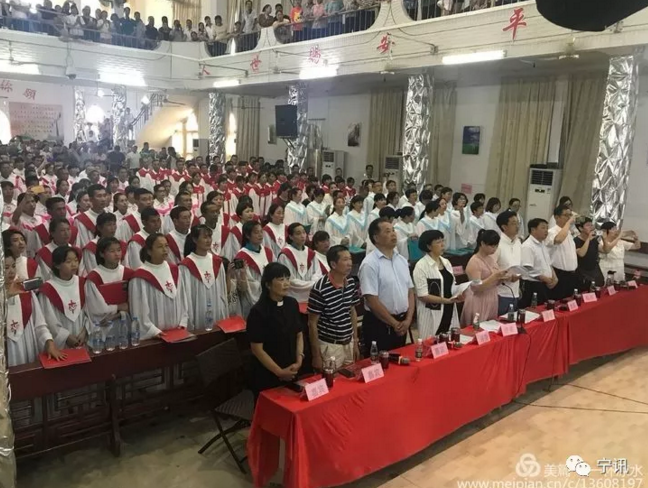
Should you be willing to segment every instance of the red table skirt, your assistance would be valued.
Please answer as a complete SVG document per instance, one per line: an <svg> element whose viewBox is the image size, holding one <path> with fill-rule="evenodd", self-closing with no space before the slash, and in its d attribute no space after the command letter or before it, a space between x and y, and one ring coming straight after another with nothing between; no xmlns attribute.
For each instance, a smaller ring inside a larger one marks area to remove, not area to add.
<svg viewBox="0 0 648 488"><path fill-rule="evenodd" d="M527 383L564 374L570 365L587 358L618 352L648 343L648 328L644 324L643 311L648 308L648 286L635 291L622 292L568 314L557 313L557 319L546 323L536 322L527 325L527 334L504 338L491 334L491 342L482 346L470 345L437 360L427 359L409 366L390 365L383 378L368 384L339 377L329 395L310 402L284 388L263 392L259 398L247 447L249 460L256 486L266 485L277 469L280 438L286 443L284 485L289 488L316 488L347 483L408 457L470 422L509 402L523 391ZM401 352L413 359L415 346L406 346Z"/></svg>

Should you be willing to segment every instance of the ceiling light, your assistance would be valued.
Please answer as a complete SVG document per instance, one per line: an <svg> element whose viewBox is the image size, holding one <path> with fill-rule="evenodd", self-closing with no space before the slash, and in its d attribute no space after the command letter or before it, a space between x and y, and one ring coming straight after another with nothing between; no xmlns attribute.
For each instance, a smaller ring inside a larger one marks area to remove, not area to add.
<svg viewBox="0 0 648 488"><path fill-rule="evenodd" d="M441 61L445 65L454 65L472 63L490 61L499 60L506 57L506 51L500 50L496 51L487 51L470 53L444 56Z"/></svg>
<svg viewBox="0 0 648 488"><path fill-rule="evenodd" d="M104 97L105 95L105 93L103 89L99 88L97 91L97 96L100 97Z"/></svg>
<svg viewBox="0 0 648 488"><path fill-rule="evenodd" d="M141 100L141 103L144 105L148 105L150 104L150 100L148 96L146 95L144 95Z"/></svg>
<svg viewBox="0 0 648 488"><path fill-rule="evenodd" d="M308 67L301 70L299 74L299 78L303 80L325 78L329 77L333 77L337 75L338 66L334 65L330 65L328 66L318 66Z"/></svg>
<svg viewBox="0 0 648 488"><path fill-rule="evenodd" d="M214 81L213 86L215 88L223 88L232 87L240 85L240 79L224 79L220 80Z"/></svg>
<svg viewBox="0 0 648 488"><path fill-rule="evenodd" d="M139 87L146 87L147 85L141 73L123 73L108 71L99 71L99 81L103 83L118 85L125 85Z"/></svg>

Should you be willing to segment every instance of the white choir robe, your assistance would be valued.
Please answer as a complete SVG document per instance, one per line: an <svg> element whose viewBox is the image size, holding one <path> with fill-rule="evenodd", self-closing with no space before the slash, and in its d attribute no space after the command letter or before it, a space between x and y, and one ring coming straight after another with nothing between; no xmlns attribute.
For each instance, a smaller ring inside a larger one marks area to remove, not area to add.
<svg viewBox="0 0 648 488"><path fill-rule="evenodd" d="M153 208L158 211L159 215L163 218L167 216L173 207L173 202L166 199L162 202L159 202L156 198L153 204Z"/></svg>
<svg viewBox="0 0 648 488"><path fill-rule="evenodd" d="M140 251L145 246L145 242L149 235L144 229L135 234L128 244L125 256L123 260L124 265L134 270L138 269L142 264L140 257Z"/></svg>
<svg viewBox="0 0 648 488"><path fill-rule="evenodd" d="M327 206L324 202L320 203L313 201L306 207L306 212L308 216L311 227L309 233L309 237L312 241L313 236L316 232L324 230L327 216L326 211Z"/></svg>
<svg viewBox="0 0 648 488"><path fill-rule="evenodd" d="M409 202L404 193L399 199L398 204L398 209L400 209L404 207L404 206L408 206Z"/></svg>
<svg viewBox="0 0 648 488"><path fill-rule="evenodd" d="M354 210L348 211L347 217L349 224L349 245L354 247L361 248L365 242L367 237L367 220L365 215L359 213Z"/></svg>
<svg viewBox="0 0 648 488"><path fill-rule="evenodd" d="M141 340L145 340L155 337L162 331L181 327L186 328L188 317L185 302L181 299L179 275L178 267L167 262L157 265L147 262L136 270L129 284L129 301L131 316L139 320Z"/></svg>
<svg viewBox="0 0 648 488"><path fill-rule="evenodd" d="M78 229L78 235L76 243L80 248L84 247L96 236L96 222L99 215L91 209L87 211L79 214L75 217L75 223Z"/></svg>
<svg viewBox="0 0 648 488"><path fill-rule="evenodd" d="M85 246L81 252L81 259L79 265L79 276L85 277L93 270L97 267L96 255L97 245L99 238L95 237ZM125 258L127 249L126 243L120 241L122 262Z"/></svg>
<svg viewBox="0 0 648 488"><path fill-rule="evenodd" d="M374 208L374 199L375 193L372 192L371 191L365 199L363 205L363 209L366 215L368 216Z"/></svg>
<svg viewBox="0 0 648 488"><path fill-rule="evenodd" d="M106 268L102 265L98 265L89 273L85 282L86 304L86 309L92 323L101 323L118 312L118 304L108 304L109 300L103 295L101 289L102 285L119 282L128 283L133 276L134 272L129 268L119 265L114 270ZM113 324L113 328L119 324L119 319L124 318L129 324L129 318L127 312L120 312L120 318ZM103 326L102 331L104 340L111 327Z"/></svg>
<svg viewBox="0 0 648 488"><path fill-rule="evenodd" d="M468 247L468 242L466 238L469 235L467 230L469 218L468 214L464 211L464 223L461 222L461 216L458 210L453 210L450 214L452 225L454 249L462 249Z"/></svg>
<svg viewBox="0 0 648 488"><path fill-rule="evenodd" d="M230 230L228 225L224 221L219 220L215 228L211 229L205 222L202 223L212 230L212 241L211 252L218 256L223 257L223 251L225 247Z"/></svg>
<svg viewBox="0 0 648 488"><path fill-rule="evenodd" d="M52 336L48 328L39 303L34 292L25 292L12 297L7 300L6 335L7 354L8 366L14 366L36 362L39 354L43 351L48 340L52 340Z"/></svg>
<svg viewBox="0 0 648 488"><path fill-rule="evenodd" d="M477 217L472 214L468 221L467 229L465 239L469 247L474 247L476 243L477 236L480 230L484 229L484 225L483 216Z"/></svg>
<svg viewBox="0 0 648 488"><path fill-rule="evenodd" d="M37 252L36 259L40 273L40 275L44 281L49 280L52 276L52 254L58 246L52 241ZM80 250L75 247L74 248L80 255Z"/></svg>
<svg viewBox="0 0 648 488"><path fill-rule="evenodd" d="M261 190L259 185L255 185L250 187L248 191L248 196L251 198L254 209L254 213L257 215L262 215L261 201Z"/></svg>
<svg viewBox="0 0 648 488"><path fill-rule="evenodd" d="M35 228L44 223L48 220L39 215L35 214L31 217L23 213L19 218L18 227L25 235L26 243L26 255L33 258L40 247Z"/></svg>
<svg viewBox="0 0 648 488"><path fill-rule="evenodd" d="M286 244L286 224L281 224L277 225L270 222L263 227L263 245L271 250L273 255L273 259L277 259L282 250Z"/></svg>
<svg viewBox="0 0 648 488"><path fill-rule="evenodd" d="M116 210L113 212L114 216L115 214L117 227L119 227L119 226L122 221L128 214L123 214L118 210Z"/></svg>
<svg viewBox="0 0 648 488"><path fill-rule="evenodd" d="M170 263L178 265L184 258L184 248L185 244L188 234L182 234L173 229L172 231L165 235L165 237L169 246L169 253L167 258Z"/></svg>
<svg viewBox="0 0 648 488"><path fill-rule="evenodd" d="M122 219L117 228L115 237L119 240L128 243L135 234L141 230L142 230L143 226L141 219L141 215L139 211L135 210L134 212L128 215Z"/></svg>
<svg viewBox="0 0 648 488"><path fill-rule="evenodd" d="M484 228L487 230L494 230L501 234L501 231L497 225L496 221L498 214L490 212L485 212L483 215Z"/></svg>
<svg viewBox="0 0 648 488"><path fill-rule="evenodd" d="M221 254L231 262L239 251L241 249L243 237L242 234L242 224L239 222L230 229L230 231Z"/></svg>
<svg viewBox="0 0 648 488"><path fill-rule="evenodd" d="M238 200L230 191L226 192L223 204L223 212L231 217L236 215L236 208L238 204ZM236 222L230 219L230 226L236 225Z"/></svg>
<svg viewBox="0 0 648 488"><path fill-rule="evenodd" d="M160 232L166 235L175 229L170 213L161 219L162 221L162 226ZM193 209L189 209L191 210L191 227L198 225L200 221Z"/></svg>
<svg viewBox="0 0 648 488"><path fill-rule="evenodd" d="M420 219L416 225L416 232L419 237L426 231L431 230L437 230L437 223L436 219L426 216Z"/></svg>
<svg viewBox="0 0 648 488"><path fill-rule="evenodd" d="M229 317L229 309L226 271L223 266L223 260L219 257L209 252L205 257L192 253L183 259L180 265L181 294L184 301L188 316L187 326L189 330L204 330L206 325L205 320L208 299L211 303L213 321L219 321Z"/></svg>
<svg viewBox="0 0 648 488"><path fill-rule="evenodd" d="M526 229L524 220L521 214L519 212L515 215L517 215L519 224L519 227L517 235L521 240L524 240L526 235L527 235L528 229Z"/></svg>
<svg viewBox="0 0 648 488"><path fill-rule="evenodd" d="M347 215L340 216L335 212L329 216L325 224L325 231L330 235L330 246L339 245L344 238L349 238L350 228L349 221Z"/></svg>
<svg viewBox="0 0 648 488"><path fill-rule="evenodd" d="M49 233L49 221L48 221L41 224L34 229L34 238L37 249L40 249L51 241L51 237ZM71 234L70 241L70 246L75 246L78 238L78 229L75 223L75 219L68 218L70 225Z"/></svg>
<svg viewBox="0 0 648 488"><path fill-rule="evenodd" d="M450 211L446 210L444 214L440 214L434 219L436 223L438 230L442 232L444 236L445 246L446 249L455 249L454 244L454 237L453 224L452 220L450 216Z"/></svg>
<svg viewBox="0 0 648 488"><path fill-rule="evenodd" d="M25 280L30 279L37 277L42 277L37 261L35 259L29 258L23 255L19 257L16 261L16 270L17 278L21 280Z"/></svg>
<svg viewBox="0 0 648 488"><path fill-rule="evenodd" d="M84 279L75 275L68 282L54 276L40 287L39 302L49 329L57 348L62 349L67 347L66 342L70 334L78 337L84 329L87 333L86 343L92 332L92 325L85 311L85 300Z"/></svg>
<svg viewBox="0 0 648 488"><path fill-rule="evenodd" d="M323 254L316 251L315 250L315 254L320 270L320 274L324 275L330 272L330 267L328 263L326 255Z"/></svg>
<svg viewBox="0 0 648 488"><path fill-rule="evenodd" d="M154 191L154 187L156 183L151 171L143 168L138 170L136 174L140 180L140 187L148 190L152 192Z"/></svg>
<svg viewBox="0 0 648 488"><path fill-rule="evenodd" d="M394 229L397 235L397 249L399 253L404 257L409 260L409 249L408 244L411 238L417 238L416 230L415 226L413 222L406 223L399 220L394 223Z"/></svg>
<svg viewBox="0 0 648 488"><path fill-rule="evenodd" d="M2 219L2 223L3 225L2 230L4 231L12 225L11 221L13 214L17 207L17 202L15 199L10 202L3 202Z"/></svg>
<svg viewBox="0 0 648 488"><path fill-rule="evenodd" d="M261 190L259 195L260 215L265 217L269 210L272 200L272 190L271 186L267 182Z"/></svg>
<svg viewBox="0 0 648 488"><path fill-rule="evenodd" d="M305 226L310 225L308 215L306 211L306 208L303 204L290 201L286 206L284 210L285 211L284 218L284 224L288 226L293 223L299 223Z"/></svg>
<svg viewBox="0 0 648 488"><path fill-rule="evenodd" d="M235 258L244 260L247 265L245 270L247 281L247 290L244 292L240 292L241 310L244 318L247 318L249 312L252 307L259 299L261 295L261 279L264 269L269 263L274 261L274 257L271 250L261 245L260 252L255 252L243 247L237 254Z"/></svg>
<svg viewBox="0 0 648 488"><path fill-rule="evenodd" d="M307 247L299 250L287 243L278 258L278 262L286 266L290 271L291 276L290 281L290 289L287 295L295 298L299 303L304 303L308 302L310 292L315 283L322 277L320 266L313 250Z"/></svg>

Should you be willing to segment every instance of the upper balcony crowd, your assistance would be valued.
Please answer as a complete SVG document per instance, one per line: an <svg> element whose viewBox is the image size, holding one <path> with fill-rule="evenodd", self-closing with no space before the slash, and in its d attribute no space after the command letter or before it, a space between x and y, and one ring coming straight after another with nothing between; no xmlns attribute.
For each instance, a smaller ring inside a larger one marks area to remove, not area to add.
<svg viewBox="0 0 648 488"><path fill-rule="evenodd" d="M285 13L281 2L273 6L267 3L259 13L254 9L251 1L247 1L243 10L232 25L226 25L220 15L205 17L203 22L194 23L190 18L183 23L176 18L171 25L167 16L161 17L161 25L150 15L145 24L139 12L131 12L130 8L114 3L111 14L106 10L96 9L93 16L90 7L86 6L80 12L76 4L68 1L55 6L48 0L33 7L24 0L12 0L8 3L0 2L0 27L27 32L31 32L141 49L155 49L160 41L183 42L205 42L211 55L216 56L252 50L257 46L261 28L273 28L277 41L281 43L297 42L365 30L373 25L380 6L380 0L293 0L293 7ZM413 20L421 20L515 3L519 0L403 0L405 8Z"/></svg>

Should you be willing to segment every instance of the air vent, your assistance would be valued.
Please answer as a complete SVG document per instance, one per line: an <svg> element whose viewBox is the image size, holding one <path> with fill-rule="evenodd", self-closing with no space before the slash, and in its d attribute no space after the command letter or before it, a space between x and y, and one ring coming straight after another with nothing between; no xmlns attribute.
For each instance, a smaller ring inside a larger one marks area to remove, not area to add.
<svg viewBox="0 0 648 488"><path fill-rule="evenodd" d="M335 153L332 151L324 151L323 150L322 155L323 162L328 163L334 163L335 161Z"/></svg>
<svg viewBox="0 0 648 488"><path fill-rule="evenodd" d="M388 170L398 170L400 166L401 157L386 157L385 160L385 169Z"/></svg>
<svg viewBox="0 0 648 488"><path fill-rule="evenodd" d="M553 183L554 171L538 170L532 170L531 179L531 184L536 185L551 186Z"/></svg>

